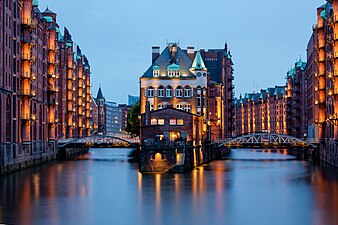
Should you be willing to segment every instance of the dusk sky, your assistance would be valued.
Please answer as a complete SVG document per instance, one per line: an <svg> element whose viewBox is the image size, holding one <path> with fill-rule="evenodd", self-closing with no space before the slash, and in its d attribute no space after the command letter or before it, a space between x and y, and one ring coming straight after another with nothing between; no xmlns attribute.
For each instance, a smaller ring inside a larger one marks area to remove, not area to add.
<svg viewBox="0 0 338 225"><path fill-rule="evenodd" d="M316 8L326 2L322 0L287 0L281 1L253 0L211 0L207 1L197 0L177 0L165 1L145 0L141 1L129 0L118 1L102 0L40 0L40 10L43 11L48 5L50 9L58 14L58 22L61 27L67 26L72 35L74 40L91 61L93 90L95 97L100 84L107 100L122 103L127 103L127 94L139 95L139 77L147 70L151 63L151 46L161 46L161 51L165 48L167 39L170 43L179 40L180 47L194 46L201 49L216 48L223 48L226 40L229 44L233 57L235 73L236 96L253 90L253 85L257 86L257 90L276 85L283 85L285 76L288 69L301 56L306 60L306 47L312 31L312 24L316 24Z"/></svg>

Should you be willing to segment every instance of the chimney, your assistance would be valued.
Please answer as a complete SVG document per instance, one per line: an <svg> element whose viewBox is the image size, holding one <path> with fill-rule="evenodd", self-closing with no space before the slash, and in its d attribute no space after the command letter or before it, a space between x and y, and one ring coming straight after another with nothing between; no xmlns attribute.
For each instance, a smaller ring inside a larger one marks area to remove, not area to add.
<svg viewBox="0 0 338 225"><path fill-rule="evenodd" d="M188 57L192 60L194 60L194 56L195 50L194 52L194 47L187 47L187 53Z"/></svg>
<svg viewBox="0 0 338 225"><path fill-rule="evenodd" d="M152 63L154 63L159 56L160 54L160 47L156 46L153 46L152 49Z"/></svg>

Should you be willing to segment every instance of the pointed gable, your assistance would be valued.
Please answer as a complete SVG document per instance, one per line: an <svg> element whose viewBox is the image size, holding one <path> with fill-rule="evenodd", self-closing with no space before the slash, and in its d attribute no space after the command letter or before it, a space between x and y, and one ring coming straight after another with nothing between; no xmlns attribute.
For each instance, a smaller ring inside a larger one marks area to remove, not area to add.
<svg viewBox="0 0 338 225"><path fill-rule="evenodd" d="M191 68L193 70L207 70L207 69L200 53L200 51L198 51L196 55L192 65Z"/></svg>

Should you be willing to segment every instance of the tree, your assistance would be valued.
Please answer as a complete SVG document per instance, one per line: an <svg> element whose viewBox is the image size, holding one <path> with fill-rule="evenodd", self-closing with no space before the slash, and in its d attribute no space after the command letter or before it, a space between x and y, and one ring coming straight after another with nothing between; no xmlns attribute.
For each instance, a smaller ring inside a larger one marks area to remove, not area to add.
<svg viewBox="0 0 338 225"><path fill-rule="evenodd" d="M139 136L140 134L140 122L139 118L140 112L140 101L139 101L130 109L129 110L127 116L127 124L126 131L130 133L131 135L135 136Z"/></svg>

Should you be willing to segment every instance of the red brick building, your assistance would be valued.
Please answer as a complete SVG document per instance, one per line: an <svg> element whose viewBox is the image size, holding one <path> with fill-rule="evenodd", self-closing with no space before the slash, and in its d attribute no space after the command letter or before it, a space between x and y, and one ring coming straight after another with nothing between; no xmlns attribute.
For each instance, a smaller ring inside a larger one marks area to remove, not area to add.
<svg viewBox="0 0 338 225"><path fill-rule="evenodd" d="M5 167L23 167L34 162L47 160L56 156L56 143L58 139L65 137L71 138L84 136L90 134L90 86L90 67L87 59L81 52L80 48L73 42L67 28L62 35L57 22L57 15L47 8L43 13L38 9L38 0L5 0L0 3L0 110L0 116L5 119L0 120L0 158L1 170Z"/></svg>
<svg viewBox="0 0 338 225"><path fill-rule="evenodd" d="M269 88L265 90L262 90L258 93L247 93L243 98L242 95L239 99L235 99L234 116L234 136L256 133L266 132L280 134L286 134L287 130L286 117L287 117L286 110L286 95L285 86L276 86L273 88Z"/></svg>
<svg viewBox="0 0 338 225"><path fill-rule="evenodd" d="M203 117L205 124L211 127L211 138L222 138L231 136L233 127L232 105L233 93L233 66L231 54L225 45L224 49L215 49L195 51L193 47L189 47L186 49L181 49L177 43L169 43L161 54L159 47L153 47L152 60L152 64L140 79L140 93L141 113L145 113L146 102L150 102L150 109L155 111L171 105L176 109L192 113Z"/></svg>
<svg viewBox="0 0 338 225"><path fill-rule="evenodd" d="M169 142L180 141L186 140L191 146L201 146L206 137L206 133L203 129L203 117L191 113L176 109L169 105L168 107L154 111L146 110L146 112L141 115L141 135L140 139L144 142L153 142L158 137Z"/></svg>

